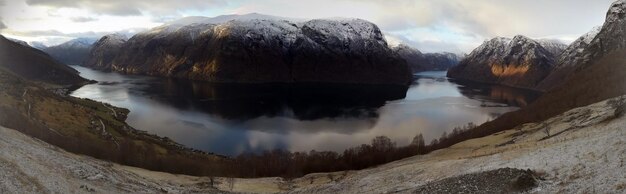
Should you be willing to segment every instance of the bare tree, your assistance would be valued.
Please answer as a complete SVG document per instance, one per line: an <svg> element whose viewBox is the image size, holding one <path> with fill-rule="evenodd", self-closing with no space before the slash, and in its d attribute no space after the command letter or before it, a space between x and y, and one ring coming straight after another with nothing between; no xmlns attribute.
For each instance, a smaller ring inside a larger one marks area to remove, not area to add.
<svg viewBox="0 0 626 194"><path fill-rule="evenodd" d="M542 128L547 137L550 136L550 133L548 125L544 122L542 122L541 125Z"/></svg>
<svg viewBox="0 0 626 194"><path fill-rule="evenodd" d="M425 141L422 134L421 133L419 134L413 138L411 145L415 146L416 148L416 152L419 153L421 149L423 149L425 146Z"/></svg>

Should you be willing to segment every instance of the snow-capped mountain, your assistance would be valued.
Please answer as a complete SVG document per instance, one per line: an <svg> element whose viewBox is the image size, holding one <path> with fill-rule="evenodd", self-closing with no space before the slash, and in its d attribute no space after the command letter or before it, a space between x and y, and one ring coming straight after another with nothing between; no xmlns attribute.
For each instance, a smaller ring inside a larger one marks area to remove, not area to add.
<svg viewBox="0 0 626 194"><path fill-rule="evenodd" d="M451 68L448 72L449 77L466 80L490 83L495 83L517 87L532 88L550 73L557 58L553 54L558 46L551 46L556 44L548 44L552 51L544 48L540 42L534 40L524 36L519 35L510 40L510 38L498 37L484 43L473 51L455 67Z"/></svg>
<svg viewBox="0 0 626 194"><path fill-rule="evenodd" d="M570 44L564 52L560 55L558 60L557 67L570 65L575 63L577 57L578 58L582 56L579 56L583 53L586 48L596 36L600 31L600 27L594 27L591 31L583 35L579 38Z"/></svg>
<svg viewBox="0 0 626 194"><path fill-rule="evenodd" d="M106 69L106 67L110 67L109 63L110 64L113 59L117 55L124 44L127 40L127 37L121 34L112 34L101 37L98 41L94 43L89 53L88 57L83 65L90 66L95 68Z"/></svg>
<svg viewBox="0 0 626 194"><path fill-rule="evenodd" d="M461 59L457 54L445 52L439 53L423 53L416 49L411 47L404 44L400 44L391 48L402 57L407 63L413 72L427 71L440 70L446 70L458 64Z"/></svg>
<svg viewBox="0 0 626 194"><path fill-rule="evenodd" d="M71 65L79 65L85 62L89 54L92 44L97 40L94 38L77 38L58 45L44 48L40 49L59 61L66 64Z"/></svg>
<svg viewBox="0 0 626 194"><path fill-rule="evenodd" d="M571 77L577 74L584 74L587 69L592 66L607 55L623 52L626 47L626 0L619 0L613 3L607 14L605 22L601 28L595 28L572 43L559 59L555 71L546 78L538 87L545 90L556 88L561 85ZM626 67L621 64L614 64L614 70L618 72Z"/></svg>
<svg viewBox="0 0 626 194"><path fill-rule="evenodd" d="M122 46L110 59L102 54L107 44L96 43L87 66L132 73L179 77L218 82L323 82L408 84L411 78L407 63L389 48L380 30L375 24L359 19L320 19L296 22L280 18L261 15L266 18L258 19L259 15L247 15L232 19L232 15L207 19L203 18L185 18L135 35L125 43L119 42Z"/></svg>
<svg viewBox="0 0 626 194"><path fill-rule="evenodd" d="M300 22L304 19L280 17L255 13L251 13L249 14L239 14L223 15L214 17L194 16L185 17L183 18L168 22L162 25L141 33L170 33L178 30L183 27L191 25L214 24L220 24L225 23L231 21L239 21L262 20L284 20L294 22Z"/></svg>
<svg viewBox="0 0 626 194"><path fill-rule="evenodd" d="M584 60L585 51L588 46L600 31L600 27L595 27L594 29L578 38L567 47L558 58L553 70L537 87L538 89L543 90L548 90L562 82L569 75L577 68L578 61Z"/></svg>

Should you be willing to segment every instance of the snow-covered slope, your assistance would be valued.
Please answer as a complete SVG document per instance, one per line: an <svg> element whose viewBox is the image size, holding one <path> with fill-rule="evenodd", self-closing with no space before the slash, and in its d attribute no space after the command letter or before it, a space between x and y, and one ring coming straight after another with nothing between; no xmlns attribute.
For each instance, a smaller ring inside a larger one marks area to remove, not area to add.
<svg viewBox="0 0 626 194"><path fill-rule="evenodd" d="M87 66L132 73L188 78L218 82L330 82L353 83L407 84L410 80L410 72L405 62L389 48L379 28L373 23L359 19L320 19L296 22L277 17L254 14L237 16L226 16L206 19L200 17L186 18L135 35L121 46L119 55L113 55L112 60L103 62L97 54L93 56ZM100 49L97 43L94 50Z"/></svg>
<svg viewBox="0 0 626 194"><path fill-rule="evenodd" d="M567 48L563 53L563 54L559 56L558 62L556 67L558 68L562 66L564 66L573 65L578 57L584 52L586 48L600 31L600 27L598 26L599 27L594 27L592 30L585 34L580 37L570 44Z"/></svg>
<svg viewBox="0 0 626 194"><path fill-rule="evenodd" d="M29 45L34 48L41 50L42 50L48 47L49 46L47 46L41 42L37 41L31 41L33 42L29 42Z"/></svg>
<svg viewBox="0 0 626 194"><path fill-rule="evenodd" d="M262 20L284 20L293 22L302 21L302 19L293 18L289 18L253 13L249 14L239 14L223 15L215 17L193 16L186 17L172 21L166 23L162 25L147 31L140 33L170 33L180 29L185 26L193 25L208 24L220 24L225 23L231 21L239 21Z"/></svg>
<svg viewBox="0 0 626 194"><path fill-rule="evenodd" d="M583 35L570 44L559 56L554 66L554 70L537 86L537 89L544 90L548 90L557 85L561 82L570 74L577 68L577 64L584 59L585 52L587 47L600 31L600 27L596 27L589 32Z"/></svg>
<svg viewBox="0 0 626 194"><path fill-rule="evenodd" d="M537 40L536 40L539 44L551 53L554 57L561 55L564 50L569 46L563 43L559 40L553 39L539 39Z"/></svg>
<svg viewBox="0 0 626 194"><path fill-rule="evenodd" d="M474 50L455 67L451 68L448 72L448 76L453 78L474 81L500 84L518 87L531 88L535 86L544 78L549 74L555 61L555 57L552 52L558 52L560 46L552 41L545 41L539 42L524 36L518 35L512 39L503 37L497 37L484 43ZM551 49L545 49L543 45L545 45Z"/></svg>

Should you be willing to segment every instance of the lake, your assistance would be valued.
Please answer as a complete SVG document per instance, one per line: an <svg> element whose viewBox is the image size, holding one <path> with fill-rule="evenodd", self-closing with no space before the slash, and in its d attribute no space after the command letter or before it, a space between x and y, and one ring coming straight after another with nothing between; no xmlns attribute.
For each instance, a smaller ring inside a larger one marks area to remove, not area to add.
<svg viewBox="0 0 626 194"><path fill-rule="evenodd" d="M208 152L231 156L246 152L260 152L273 149L284 149L292 151L342 151L347 148L368 143L375 137L383 135L389 137L400 146L409 144L413 137L419 133L423 134L427 142L456 127L471 123L480 124L525 105L537 98L539 94L531 91L495 85L459 82L447 78L445 72L422 72L414 75L414 81L409 87L338 84L217 84L198 81L131 75L98 71L78 66L71 66L80 72L83 77L99 82L84 86L72 92L72 96L104 102L131 110L127 122L134 128L170 138L186 146Z"/></svg>

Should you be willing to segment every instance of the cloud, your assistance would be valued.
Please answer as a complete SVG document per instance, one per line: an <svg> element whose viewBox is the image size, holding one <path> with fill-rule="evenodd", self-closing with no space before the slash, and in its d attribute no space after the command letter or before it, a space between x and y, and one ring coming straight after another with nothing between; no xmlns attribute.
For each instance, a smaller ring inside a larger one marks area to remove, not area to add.
<svg viewBox="0 0 626 194"><path fill-rule="evenodd" d="M53 7L58 8L73 8L86 9L98 14L115 15L121 16L140 15L144 12L146 12L157 15L160 14L177 14L183 10L198 10L207 9L213 6L219 6L227 4L225 0L192 0L180 1L158 0L108 0L104 1L82 0L26 0L27 5L36 5Z"/></svg>
<svg viewBox="0 0 626 194"><path fill-rule="evenodd" d="M46 45L52 46L60 44L72 39L79 38L99 38L105 35L116 33L125 35L129 38L138 32L147 30L143 28L134 28L132 29L126 29L117 31L113 31L97 32L91 31L72 33L65 33L55 30L29 31L17 31L9 29L3 30L3 34L10 35L10 36L29 41L37 41L42 43Z"/></svg>
<svg viewBox="0 0 626 194"><path fill-rule="evenodd" d="M82 0L20 0L12 1L0 0L0 16L4 16L3 22L13 29L22 31L55 30L63 32L100 31L110 31L135 27L149 28L180 17L197 15L210 17L225 14L243 14L255 12L264 14L295 18L319 18L340 17L361 18L375 23L385 32L408 44L426 52L435 51L469 52L485 40L498 36L511 37L520 34L535 38L549 37L564 40L571 40L585 33L594 26L602 24L608 7L615 0L555 0L551 1L539 0L416 0L301 0L297 1L287 0L268 0L264 1L244 0L190 0L180 1L158 0L110 0L104 1Z"/></svg>
<svg viewBox="0 0 626 194"><path fill-rule="evenodd" d="M38 36L50 36L73 37L100 37L109 34L118 33L128 35L132 35L140 31L143 31L147 29L141 28L136 28L134 29L127 29L118 31L114 31L98 32L91 31L72 33L64 33L57 30L30 31L19 31L7 30L7 34L11 34L17 36L37 37Z"/></svg>
<svg viewBox="0 0 626 194"><path fill-rule="evenodd" d="M2 18L2 17L0 17L0 30L6 29L8 27L3 23ZM1 0L0 3L2 3Z"/></svg>
<svg viewBox="0 0 626 194"><path fill-rule="evenodd" d="M99 20L97 18L89 17L73 17L69 19L71 20L71 21L80 23L89 22L95 21Z"/></svg>

